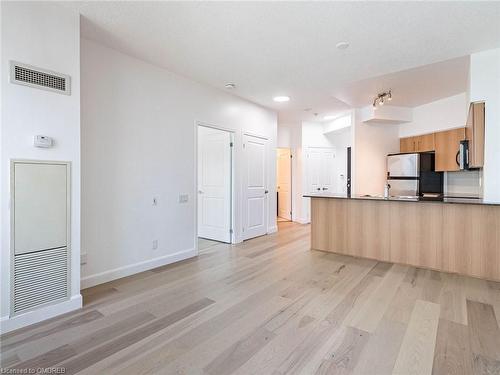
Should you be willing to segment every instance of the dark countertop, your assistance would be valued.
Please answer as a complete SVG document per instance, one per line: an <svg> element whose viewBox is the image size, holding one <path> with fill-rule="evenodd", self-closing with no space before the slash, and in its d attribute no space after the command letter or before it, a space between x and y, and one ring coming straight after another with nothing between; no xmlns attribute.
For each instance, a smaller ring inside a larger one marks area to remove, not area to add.
<svg viewBox="0 0 500 375"><path fill-rule="evenodd" d="M459 198L455 197L433 198L411 197L393 197L385 198L381 196L355 195L348 197L344 195L325 193L311 193L309 194L305 194L304 197L315 198L325 198L342 199L365 200L387 201L402 202L411 202L434 203L468 204L481 205L489 205L500 206L500 202L492 202L477 198Z"/></svg>

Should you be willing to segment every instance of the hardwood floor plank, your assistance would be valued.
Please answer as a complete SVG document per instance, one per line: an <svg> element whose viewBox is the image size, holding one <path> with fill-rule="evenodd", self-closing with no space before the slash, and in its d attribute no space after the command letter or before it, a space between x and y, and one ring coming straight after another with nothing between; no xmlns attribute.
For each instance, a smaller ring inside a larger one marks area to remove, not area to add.
<svg viewBox="0 0 500 375"><path fill-rule="evenodd" d="M392 373L395 375L426 375L432 373L435 345L440 312L440 306L434 303L418 300L415 305L405 336Z"/></svg>
<svg viewBox="0 0 500 375"><path fill-rule="evenodd" d="M467 300L468 323L471 347L472 353L494 360L500 360L500 332L494 311L492 306L484 303Z"/></svg>
<svg viewBox="0 0 500 375"><path fill-rule="evenodd" d="M370 272L371 275L374 276L384 277L387 272L393 265L393 263L385 262L378 262L376 265Z"/></svg>
<svg viewBox="0 0 500 375"><path fill-rule="evenodd" d="M74 374L114 353L119 351L134 343L139 341L153 333L175 323L180 320L209 306L216 302L205 298L195 303L185 307L165 317L158 319L122 336L115 340L109 342L83 354L69 360L61 363L61 366L66 368L66 374Z"/></svg>
<svg viewBox="0 0 500 375"><path fill-rule="evenodd" d="M358 375L386 375L391 373L394 367L406 329L406 324L390 320L383 318L377 327L374 333L371 334L354 368L353 374Z"/></svg>
<svg viewBox="0 0 500 375"><path fill-rule="evenodd" d="M3 368L7 368L13 366L21 361L17 354L14 354L9 356L1 355L0 356L0 367Z"/></svg>
<svg viewBox="0 0 500 375"><path fill-rule="evenodd" d="M432 375L467 375L472 374L472 359L469 342L468 327L445 319L439 319Z"/></svg>
<svg viewBox="0 0 500 375"><path fill-rule="evenodd" d="M209 365L204 368L205 372L212 375L225 375L230 374L242 365L271 340L277 335L264 328L260 328L248 336L232 345L216 357Z"/></svg>
<svg viewBox="0 0 500 375"><path fill-rule="evenodd" d="M328 358L323 361L315 374L322 375L333 374L344 375L351 374L355 366L364 347L368 341L369 335L367 332L361 331L355 328L347 327L342 338L328 353Z"/></svg>
<svg viewBox="0 0 500 375"><path fill-rule="evenodd" d="M357 316L353 318L352 325L353 327L370 333L374 332L383 316L390 302L396 293L408 270L408 266L394 265L387 273L378 287L372 294Z"/></svg>
<svg viewBox="0 0 500 375"><path fill-rule="evenodd" d="M128 318L110 325L95 332L89 335L77 338L68 344L63 345L31 359L17 364L14 368L18 369L41 368L46 368L51 367L70 358L100 345L107 341L114 339L118 336L134 329L143 324L155 319L155 316L146 312L142 312Z"/></svg>
<svg viewBox="0 0 500 375"><path fill-rule="evenodd" d="M480 354L473 353L473 370L470 374L477 375L500 375L500 361L489 358Z"/></svg>
<svg viewBox="0 0 500 375"><path fill-rule="evenodd" d="M31 335L29 333L17 340L15 336L11 339L2 339L1 346L1 350L6 351L21 345L27 342L33 341L40 338L59 332L69 329L76 326L83 325L87 323L103 317L103 314L96 310L92 310L83 314L72 317L66 320L62 320L60 323L55 325L50 328L43 330Z"/></svg>

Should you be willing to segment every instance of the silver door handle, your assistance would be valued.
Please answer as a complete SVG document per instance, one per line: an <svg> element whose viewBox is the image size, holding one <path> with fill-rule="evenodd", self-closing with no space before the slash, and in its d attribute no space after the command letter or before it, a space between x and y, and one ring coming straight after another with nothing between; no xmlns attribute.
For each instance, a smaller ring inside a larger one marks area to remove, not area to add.
<svg viewBox="0 0 500 375"><path fill-rule="evenodd" d="M317 189L318 191L321 190L319 187Z"/></svg>
<svg viewBox="0 0 500 375"><path fill-rule="evenodd" d="M201 190L198 190L199 195L200 194L201 194L205 193Z"/></svg>
<svg viewBox="0 0 500 375"><path fill-rule="evenodd" d="M328 190L328 188L324 187L323 186L322 190Z"/></svg>

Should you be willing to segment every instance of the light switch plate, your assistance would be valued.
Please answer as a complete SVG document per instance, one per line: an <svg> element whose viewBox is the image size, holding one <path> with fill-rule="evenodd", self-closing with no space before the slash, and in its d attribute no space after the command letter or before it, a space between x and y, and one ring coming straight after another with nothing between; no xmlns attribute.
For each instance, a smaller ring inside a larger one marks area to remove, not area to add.
<svg viewBox="0 0 500 375"><path fill-rule="evenodd" d="M188 201L188 195L186 194L182 194L180 195L179 196L179 203L187 203Z"/></svg>

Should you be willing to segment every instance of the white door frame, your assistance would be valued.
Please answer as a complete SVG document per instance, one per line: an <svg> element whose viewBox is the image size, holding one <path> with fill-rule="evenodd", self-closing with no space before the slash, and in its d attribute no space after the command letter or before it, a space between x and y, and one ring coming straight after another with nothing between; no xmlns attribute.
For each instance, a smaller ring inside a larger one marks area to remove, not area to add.
<svg viewBox="0 0 500 375"><path fill-rule="evenodd" d="M227 132L230 134L233 145L231 148L231 174L230 183L231 181L230 193L231 197L230 208L231 215L230 220L231 236L230 236L232 244L236 243L235 232L235 193L234 195L235 187L235 154L234 150L235 138L235 131L231 129L208 123L201 121L195 121L194 128L194 136L195 140L194 155L195 166L194 171L194 179L195 183L194 190L195 201L194 214L194 225L195 231L194 240L195 250L199 255L198 240L198 192L198 127L202 126Z"/></svg>

